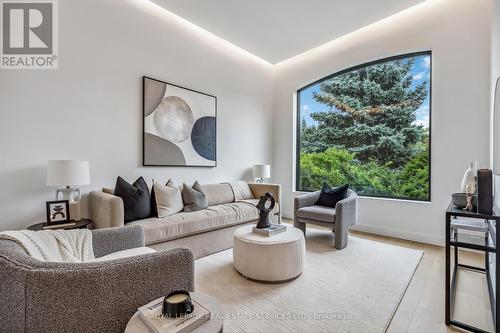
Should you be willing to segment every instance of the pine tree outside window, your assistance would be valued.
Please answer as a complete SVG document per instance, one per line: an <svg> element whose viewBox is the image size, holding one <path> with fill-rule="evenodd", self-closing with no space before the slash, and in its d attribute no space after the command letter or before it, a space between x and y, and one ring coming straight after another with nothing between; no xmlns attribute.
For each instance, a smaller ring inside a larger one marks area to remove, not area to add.
<svg viewBox="0 0 500 333"><path fill-rule="evenodd" d="M380 60L345 70L327 77L298 90L297 95L298 122L297 127L297 154L296 191L312 191L320 189L324 180L334 187L348 183L359 195L425 201L430 201L431 69L431 52L420 52Z"/></svg>

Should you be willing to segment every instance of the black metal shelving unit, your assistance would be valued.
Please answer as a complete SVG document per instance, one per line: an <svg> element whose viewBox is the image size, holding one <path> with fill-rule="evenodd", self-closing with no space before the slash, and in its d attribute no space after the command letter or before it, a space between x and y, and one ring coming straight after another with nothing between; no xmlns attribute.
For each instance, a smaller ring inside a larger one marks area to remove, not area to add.
<svg viewBox="0 0 500 333"><path fill-rule="evenodd" d="M496 281L500 273L499 267L496 263L497 247L499 236L496 232L496 223L500 220L500 216L496 214L488 214L478 213L474 211L465 211L450 204L446 212L446 229L445 236L446 240L445 257L446 264L445 277L445 321L446 325L452 325L471 332L480 333L492 333L457 320L451 319L453 312L456 289L456 277L459 269L466 269L485 274L487 280L491 309L496 333L500 333L500 325L497 325L497 319L500 315L499 311L498 300L496 297L500 291L500 287ZM484 237L470 236L458 232L458 229L452 228L452 220L460 217L477 219L485 221L487 228ZM485 252L485 263L484 268L459 263L458 248L472 249ZM495 265L490 265L490 256L495 255ZM452 246L454 255L453 272L452 269L451 260ZM491 270L494 270L494 275L495 283L493 284Z"/></svg>

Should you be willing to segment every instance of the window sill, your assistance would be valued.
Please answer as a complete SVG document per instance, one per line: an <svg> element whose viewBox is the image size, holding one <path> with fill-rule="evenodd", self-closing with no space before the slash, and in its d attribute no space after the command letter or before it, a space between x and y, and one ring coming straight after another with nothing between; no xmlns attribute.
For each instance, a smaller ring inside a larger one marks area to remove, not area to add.
<svg viewBox="0 0 500 333"><path fill-rule="evenodd" d="M407 199L389 198L380 197L362 196L358 196L358 199L365 200L374 200L391 201L405 203L420 204L429 205L433 202L429 201L424 201ZM311 192L293 190L292 193L295 195L301 195L311 193Z"/></svg>

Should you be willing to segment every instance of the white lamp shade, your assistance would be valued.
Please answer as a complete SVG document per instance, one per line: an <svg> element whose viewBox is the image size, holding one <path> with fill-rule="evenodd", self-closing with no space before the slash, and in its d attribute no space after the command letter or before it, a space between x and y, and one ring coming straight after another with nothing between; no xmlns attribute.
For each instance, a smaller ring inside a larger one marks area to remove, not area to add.
<svg viewBox="0 0 500 333"><path fill-rule="evenodd" d="M270 178L271 176L271 170L270 165L254 165L253 168L253 174L254 178L263 178L261 179Z"/></svg>
<svg viewBox="0 0 500 333"><path fill-rule="evenodd" d="M48 161L47 178L46 182L47 186L65 186L82 185L86 185L90 184L89 161L52 160Z"/></svg>

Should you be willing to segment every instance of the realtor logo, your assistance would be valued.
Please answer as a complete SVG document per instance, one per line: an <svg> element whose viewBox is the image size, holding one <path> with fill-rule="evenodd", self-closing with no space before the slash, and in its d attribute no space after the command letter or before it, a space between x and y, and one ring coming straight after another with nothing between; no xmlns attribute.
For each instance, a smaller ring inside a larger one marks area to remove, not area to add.
<svg viewBox="0 0 500 333"><path fill-rule="evenodd" d="M2 21L1 28L1 39L0 68L5 69L58 69L57 0L47 0L43 1L37 0L32 1L12 0L0 1L0 16Z"/></svg>

